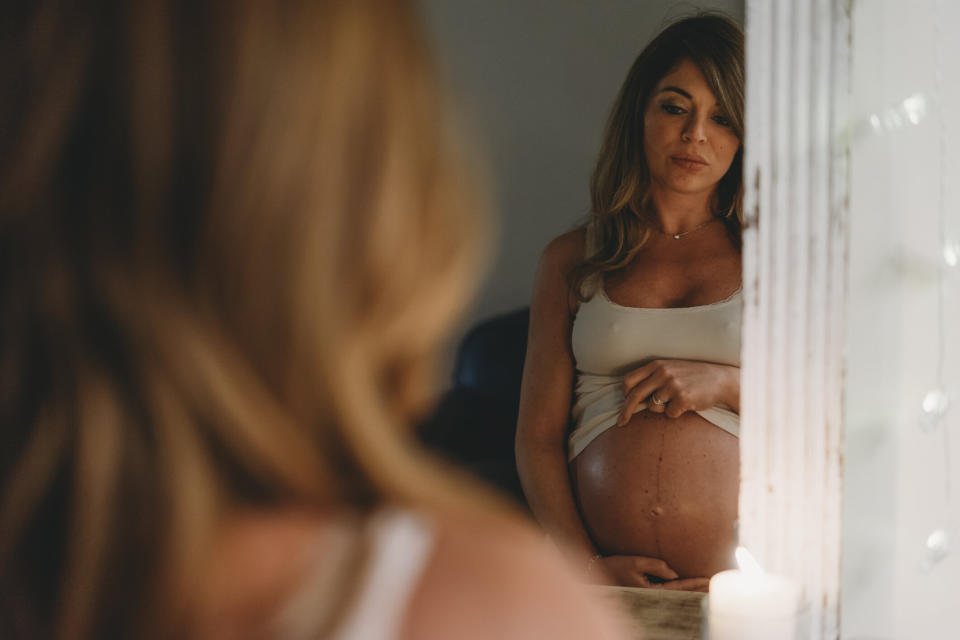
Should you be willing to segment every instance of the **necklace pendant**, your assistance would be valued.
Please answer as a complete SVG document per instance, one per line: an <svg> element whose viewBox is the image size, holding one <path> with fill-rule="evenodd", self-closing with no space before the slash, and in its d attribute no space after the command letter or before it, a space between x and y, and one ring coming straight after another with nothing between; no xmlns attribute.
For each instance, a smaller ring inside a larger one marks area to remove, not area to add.
<svg viewBox="0 0 960 640"><path fill-rule="evenodd" d="M676 234L674 234L673 237L675 240L679 240L682 234L678 233Z"/></svg>

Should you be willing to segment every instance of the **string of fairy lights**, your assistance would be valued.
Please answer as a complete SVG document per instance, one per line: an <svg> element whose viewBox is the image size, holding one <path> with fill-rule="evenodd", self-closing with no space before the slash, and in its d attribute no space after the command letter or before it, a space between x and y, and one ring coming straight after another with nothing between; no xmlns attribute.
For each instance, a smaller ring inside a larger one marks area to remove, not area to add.
<svg viewBox="0 0 960 640"><path fill-rule="evenodd" d="M951 539L956 536L953 503L951 433L956 417L951 414L951 406L956 400L956 393L949 388L947 366L955 360L947 352L955 346L949 342L948 328L960 325L948 322L948 302L956 303L956 295L960 288L960 223L950 217L949 196L949 132L943 71L943 0L934 0L933 20L934 78L932 95L928 98L924 93L914 93L897 104L868 116L869 129L880 135L920 123L928 114L928 103L932 102L936 113L939 164L936 225L938 252L935 282L935 309L934 380L919 402L919 429L926 437L940 437L943 456L943 510L939 523L927 536L921 553L920 568L929 572L950 554Z"/></svg>
<svg viewBox="0 0 960 640"><path fill-rule="evenodd" d="M947 294L957 288L951 284L960 256L960 248L952 235L948 215L948 123L946 115L946 99L943 81L943 64L942 37L943 9L942 0L934 0L933 22L934 70L934 95L937 117L940 168L938 190L937 231L942 260L938 261L936 289L937 328L935 386L924 395L921 404L921 428L942 438L944 485L943 489L944 511L941 524L927 535L921 566L922 570L929 571L949 555L953 525L951 445L951 423L949 414L952 396L946 382L947 351L950 346L947 340Z"/></svg>

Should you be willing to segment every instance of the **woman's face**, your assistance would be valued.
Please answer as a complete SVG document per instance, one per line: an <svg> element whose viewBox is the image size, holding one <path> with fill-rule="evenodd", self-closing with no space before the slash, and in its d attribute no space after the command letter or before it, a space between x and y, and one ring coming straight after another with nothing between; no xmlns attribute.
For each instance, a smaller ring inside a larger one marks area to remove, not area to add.
<svg viewBox="0 0 960 640"><path fill-rule="evenodd" d="M698 67L691 60L684 60L656 84L648 100L644 116L644 150L654 188L689 194L711 192L729 168L740 146L740 140L730 127L727 115L721 108Z"/></svg>

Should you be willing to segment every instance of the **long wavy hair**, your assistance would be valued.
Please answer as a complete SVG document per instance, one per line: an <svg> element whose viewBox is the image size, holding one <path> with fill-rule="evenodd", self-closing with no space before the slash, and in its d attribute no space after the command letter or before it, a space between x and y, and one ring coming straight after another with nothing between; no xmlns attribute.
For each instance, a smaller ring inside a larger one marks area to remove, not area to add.
<svg viewBox="0 0 960 640"><path fill-rule="evenodd" d="M591 179L591 210L586 224L590 240L587 257L571 273L571 289L582 302L590 295L584 283L593 278L622 269L630 263L647 240L653 228L649 170L643 150L644 115L650 95L656 84L683 60L690 60L699 68L738 138L744 139L744 36L739 24L723 13L703 12L670 24L647 45L634 62L616 99L605 129L600 152ZM742 221L742 146L728 171L719 182L712 205L715 215L722 218L732 239L739 246Z"/></svg>
<svg viewBox="0 0 960 640"><path fill-rule="evenodd" d="M287 507L368 512L386 501L453 509L470 500L413 446L410 428L431 400L436 346L464 303L478 266L485 208L449 124L416 15L401 0L230 0L111 1L23 0L6 5L0 28L0 334L0 635L9 638L169 638L185 632L193 586L204 571L218 523L232 510Z"/></svg>

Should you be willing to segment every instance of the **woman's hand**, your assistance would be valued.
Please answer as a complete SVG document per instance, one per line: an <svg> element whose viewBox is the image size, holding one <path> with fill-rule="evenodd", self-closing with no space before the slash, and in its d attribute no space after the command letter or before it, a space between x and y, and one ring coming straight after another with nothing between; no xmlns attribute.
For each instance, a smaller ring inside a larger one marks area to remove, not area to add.
<svg viewBox="0 0 960 640"><path fill-rule="evenodd" d="M706 409L722 403L737 410L739 406L739 367L687 360L663 360L652 361L624 376L624 405L618 420L619 427L625 425L636 412L644 408L657 413L664 413L671 418L675 418L687 411L697 411Z"/></svg>
<svg viewBox="0 0 960 640"><path fill-rule="evenodd" d="M610 584L617 586L656 588L672 590L706 591L709 584L709 578L694 578L680 579L677 573L663 560L651 557L619 555L598 558L587 577L602 584Z"/></svg>
<svg viewBox="0 0 960 640"><path fill-rule="evenodd" d="M613 555L598 558L590 567L587 577L602 584L611 584L619 586L646 587L653 587L662 586L657 582L651 582L649 575L664 581L674 580L680 577L664 560L650 557L623 555Z"/></svg>

